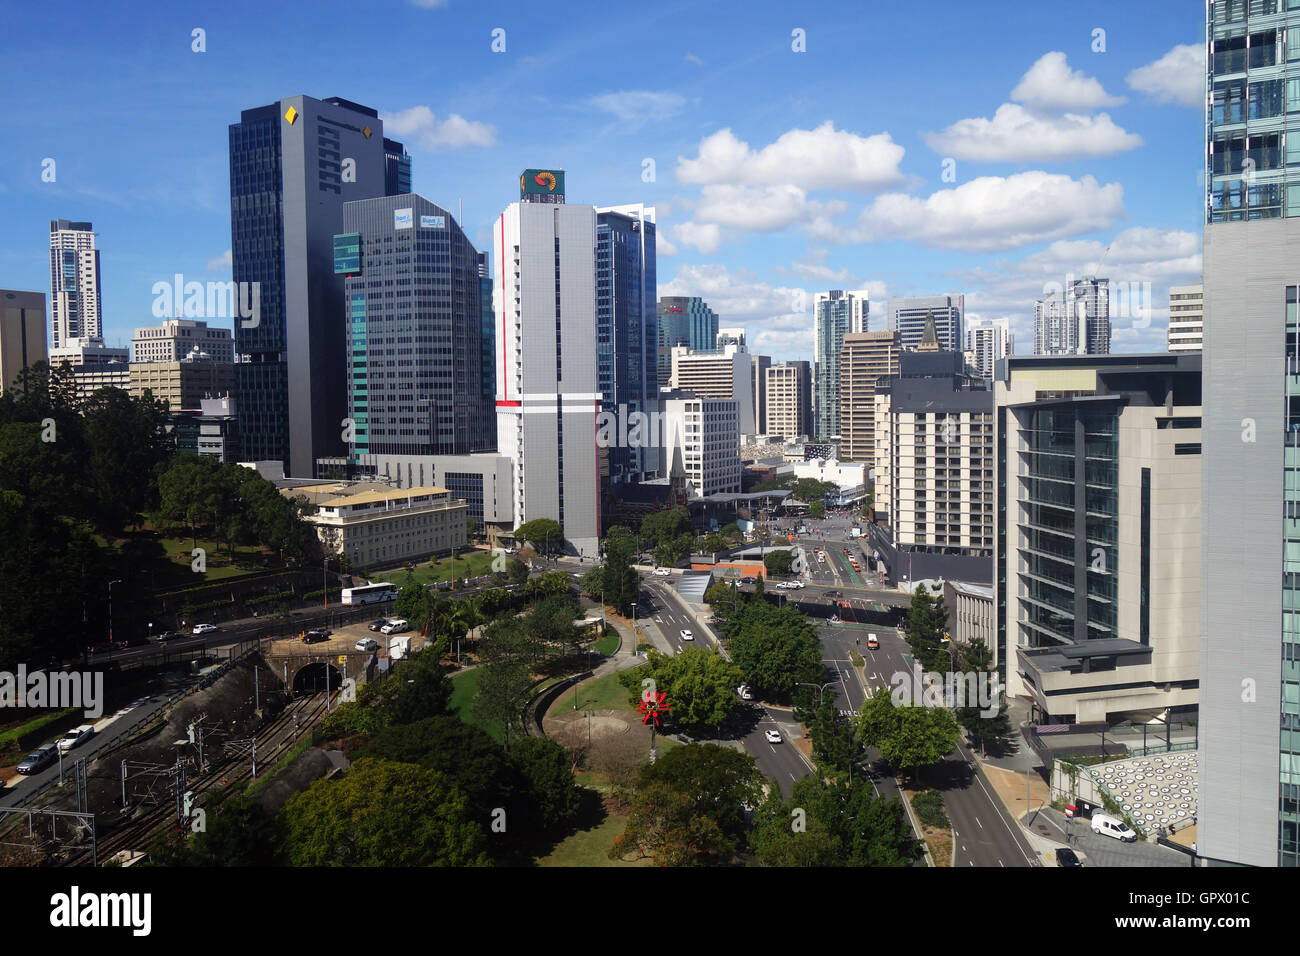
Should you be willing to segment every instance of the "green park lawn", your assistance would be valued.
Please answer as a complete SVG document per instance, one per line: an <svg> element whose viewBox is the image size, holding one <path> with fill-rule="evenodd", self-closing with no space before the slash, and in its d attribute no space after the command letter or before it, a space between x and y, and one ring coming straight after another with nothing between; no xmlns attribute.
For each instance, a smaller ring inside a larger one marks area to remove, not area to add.
<svg viewBox="0 0 1300 956"><path fill-rule="evenodd" d="M627 862L614 861L607 856L607 852L626 825L626 816L609 815L598 825L592 828L579 831L560 842L548 855L537 860L537 865L543 867L597 867L620 866L644 866L653 865L653 861L649 859Z"/></svg>
<svg viewBox="0 0 1300 956"><path fill-rule="evenodd" d="M504 729L502 723L498 720L483 722L476 717L473 710L472 703L477 694L479 678L483 672L481 668L475 668L455 675L451 678L453 689L449 704L452 711L456 713L467 723L478 726L500 743L504 743Z"/></svg>
<svg viewBox="0 0 1300 956"><path fill-rule="evenodd" d="M453 558L447 557L432 563L423 562L415 566L414 579L417 583L427 585L467 577L475 577L490 573L495 555L491 551L473 550ZM397 569L382 572L382 576L399 584L406 584L405 569ZM376 571L372 577L381 573Z"/></svg>
<svg viewBox="0 0 1300 956"><path fill-rule="evenodd" d="M596 652L604 656L609 656L615 653L620 645L620 637L617 631L611 627L606 634L597 641L594 646Z"/></svg>

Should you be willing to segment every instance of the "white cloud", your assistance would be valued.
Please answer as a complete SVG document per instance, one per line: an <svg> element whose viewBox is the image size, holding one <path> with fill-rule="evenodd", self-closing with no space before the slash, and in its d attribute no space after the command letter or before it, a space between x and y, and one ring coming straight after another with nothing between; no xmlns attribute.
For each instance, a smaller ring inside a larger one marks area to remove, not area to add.
<svg viewBox="0 0 1300 956"><path fill-rule="evenodd" d="M715 224L697 224L693 222L686 222L675 226L670 230L673 237L684 245L693 247L703 254L711 254L717 250L721 242L721 234L719 226Z"/></svg>
<svg viewBox="0 0 1300 956"><path fill-rule="evenodd" d="M484 123L468 120L453 112L440 122L427 105L418 105L402 111L380 114L385 126L385 134L414 139L414 143L425 149L432 150L443 148L490 147L497 144L495 127Z"/></svg>
<svg viewBox="0 0 1300 956"><path fill-rule="evenodd" d="M981 117L962 119L941 132L925 135L926 144L938 153L957 158L985 162L1028 162L1111 155L1141 146L1143 139L1118 127L1106 113L1090 116L1068 113L1061 116L1047 116L1034 113L1017 104L1007 103L999 107L992 120Z"/></svg>
<svg viewBox="0 0 1300 956"><path fill-rule="evenodd" d="M1039 110L1092 110L1102 107L1119 105L1125 100L1108 95L1099 81L1080 70L1071 70L1068 65L1066 53L1053 51L1045 54L1031 66L1011 93L1012 99Z"/></svg>
<svg viewBox="0 0 1300 956"><path fill-rule="evenodd" d="M411 0L412 4L418 7L429 9L443 8L447 6L448 0Z"/></svg>
<svg viewBox="0 0 1300 956"><path fill-rule="evenodd" d="M701 296L721 318L719 323L724 327L735 318L759 322L783 319L792 315L804 321L808 318L794 311L801 295L805 301L804 306L810 316L812 294L800 288L777 286L758 281L745 269L734 274L723 264L684 265L678 268L673 280L659 287L658 295Z"/></svg>
<svg viewBox="0 0 1300 956"><path fill-rule="evenodd" d="M231 269L233 264L231 249L227 249L220 255L212 259L208 260L205 266L205 270L209 272L220 271Z"/></svg>
<svg viewBox="0 0 1300 956"><path fill-rule="evenodd" d="M756 151L726 128L702 139L696 159L679 158L676 172L679 181L686 183L714 184L793 185L807 190L827 188L875 189L899 182L903 177L898 167L905 150L886 133L865 137L835 128L830 120L812 130L794 129L783 134L774 142Z"/></svg>
<svg viewBox="0 0 1300 956"><path fill-rule="evenodd" d="M805 215L807 202L804 190L792 185L755 187L751 186L711 185L703 187L700 200L694 211L694 218L702 222L709 222L732 228L766 231L781 229Z"/></svg>
<svg viewBox="0 0 1300 956"><path fill-rule="evenodd" d="M1174 47L1157 60L1130 72L1125 79L1131 88L1154 97L1159 102L1171 102L1179 105L1198 108L1204 104L1205 50L1201 44L1188 44Z"/></svg>
<svg viewBox="0 0 1300 956"><path fill-rule="evenodd" d="M703 66L704 62L701 58L693 53L689 52L685 54L684 59L689 62L695 63L696 65Z"/></svg>
<svg viewBox="0 0 1300 956"><path fill-rule="evenodd" d="M670 241L662 231L656 229L656 257L668 257L676 255L678 251L677 247Z"/></svg>
<svg viewBox="0 0 1300 956"><path fill-rule="evenodd" d="M843 229L822 218L811 229L815 238L833 242L869 242L901 238L928 246L970 251L994 251L1007 250L1106 228L1125 214L1122 186L1116 182L1102 186L1090 175L1076 181L1068 176L1032 171L1005 177L981 177L951 189L938 191L925 198L896 193L878 197L860 213L856 227Z"/></svg>
<svg viewBox="0 0 1300 956"><path fill-rule="evenodd" d="M634 129L638 129L648 121L667 119L679 113L687 101L682 95L666 91L620 91L604 93L593 97L588 101L590 105L612 115L621 122Z"/></svg>

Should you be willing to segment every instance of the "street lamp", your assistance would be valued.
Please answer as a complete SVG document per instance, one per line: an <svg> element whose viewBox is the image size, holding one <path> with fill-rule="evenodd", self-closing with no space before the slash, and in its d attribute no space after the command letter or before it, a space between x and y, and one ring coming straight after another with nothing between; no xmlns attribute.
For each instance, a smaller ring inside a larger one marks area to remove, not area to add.
<svg viewBox="0 0 1300 956"><path fill-rule="evenodd" d="M632 650L634 655L636 654L638 633L637 628L637 616L636 614L637 602L633 601L631 604L633 612L633 629L634 631L633 646Z"/></svg>
<svg viewBox="0 0 1300 956"><path fill-rule="evenodd" d="M110 645L113 641L112 604L112 586L117 583L122 583L122 579L114 579L109 582L108 590L109 594L108 606L109 616L109 631L108 635Z"/></svg>

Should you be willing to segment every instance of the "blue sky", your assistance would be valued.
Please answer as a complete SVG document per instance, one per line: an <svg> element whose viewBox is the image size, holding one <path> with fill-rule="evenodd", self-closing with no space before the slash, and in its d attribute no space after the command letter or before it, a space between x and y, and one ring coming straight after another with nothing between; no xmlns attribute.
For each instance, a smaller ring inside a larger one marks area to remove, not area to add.
<svg viewBox="0 0 1300 956"><path fill-rule="evenodd" d="M1011 317L1019 352L1032 351L1032 304L1046 283L1094 272L1151 292L1153 309L1114 321L1114 351L1164 350L1168 285L1197 280L1200 275L1203 4L1194 0L1051 4L1012 1L998 6L956 4L817 3L801 10L787 3L533 4L455 0L175 3L102 4L71 0L56 8L16 4L7 9L6 134L0 141L0 287L48 291L48 219L92 220L100 237L105 332L110 344L128 344L133 328L152 323L152 285L179 272L200 280L230 278L227 128L243 110L294 94L343 97L375 107L413 155L413 189L452 211L463 200L466 232L486 248L489 222L517 195L518 172L526 167L563 167L570 203L654 203L660 215L659 293L705 296L727 326L747 326L752 344L779 359L812 358L811 294L827 288L868 288L874 329L883 327L888 296L965 292L969 317ZM191 50L193 29L206 31L206 53ZM56 181L41 181L45 158L55 160ZM505 52L491 51L497 28L505 30Z"/></svg>

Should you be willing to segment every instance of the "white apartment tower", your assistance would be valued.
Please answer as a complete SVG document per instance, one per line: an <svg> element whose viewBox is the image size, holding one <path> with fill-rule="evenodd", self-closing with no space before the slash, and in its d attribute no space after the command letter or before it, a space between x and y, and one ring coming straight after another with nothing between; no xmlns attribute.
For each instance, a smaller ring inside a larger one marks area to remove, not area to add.
<svg viewBox="0 0 1300 956"><path fill-rule="evenodd" d="M50 310L51 332L50 349L63 348L71 339L90 340L103 343L99 261L99 252L95 247L95 236L91 223L62 220L50 220L50 265L51 287Z"/></svg>
<svg viewBox="0 0 1300 956"><path fill-rule="evenodd" d="M567 552L595 556L600 535L600 510L596 419L600 395L597 382L596 251L596 207L563 204L563 170L529 170L521 180L522 200L507 207L493 230L497 291L493 298L498 338L496 398L498 454L510 460L514 473L514 526L539 518L552 518L562 524ZM544 194L533 191L533 182L558 186Z"/></svg>
<svg viewBox="0 0 1300 956"><path fill-rule="evenodd" d="M742 467L739 455L738 403L735 399L710 397L686 392L674 391L661 394L664 451L666 460L673 461L675 448L680 448L682 461L692 496L699 496L740 492Z"/></svg>
<svg viewBox="0 0 1300 956"><path fill-rule="evenodd" d="M1010 330L1010 321L1007 317L996 319L976 319L967 321L965 349L973 353L973 365L982 379L989 383L993 378L995 362L1014 353L1014 337Z"/></svg>
<svg viewBox="0 0 1300 956"><path fill-rule="evenodd" d="M1169 287L1169 326L1167 336L1167 352L1193 351L1201 352L1203 337L1203 285L1199 283L1192 285Z"/></svg>

